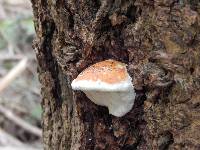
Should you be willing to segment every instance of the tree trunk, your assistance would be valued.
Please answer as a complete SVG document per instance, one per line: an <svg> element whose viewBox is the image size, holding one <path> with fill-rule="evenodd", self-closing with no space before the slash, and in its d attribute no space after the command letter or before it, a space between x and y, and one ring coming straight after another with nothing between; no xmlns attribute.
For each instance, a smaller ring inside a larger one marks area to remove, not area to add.
<svg viewBox="0 0 200 150"><path fill-rule="evenodd" d="M76 0L32 0L34 19L37 36L33 44L37 55L39 78L42 85L41 91L43 98L42 102L43 112L43 139L45 149L52 150L64 149L69 150L121 150L130 150L139 149L143 150L160 149L186 150L200 149L200 33L200 2L197 0L131 0L84 0L80 1ZM95 105L81 92L74 92L71 88L71 81L84 69L92 64L110 58L121 61L127 64L127 68L130 75L133 79L133 83L137 94L134 106L130 112L124 116L120 118L109 115L107 108Z"/></svg>

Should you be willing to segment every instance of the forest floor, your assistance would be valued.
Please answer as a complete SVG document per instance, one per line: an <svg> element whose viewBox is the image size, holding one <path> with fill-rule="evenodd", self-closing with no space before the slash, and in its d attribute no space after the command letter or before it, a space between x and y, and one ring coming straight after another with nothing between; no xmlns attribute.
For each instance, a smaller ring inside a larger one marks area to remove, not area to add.
<svg viewBox="0 0 200 150"><path fill-rule="evenodd" d="M40 85L38 81L37 74L37 65L34 51L32 48L32 42L34 38L35 34L32 15L32 10L30 2L26 0L1 0L0 3L0 149L19 150L17 149L23 150L37 150L42 149L41 138L41 110L40 103L41 99L40 94Z"/></svg>

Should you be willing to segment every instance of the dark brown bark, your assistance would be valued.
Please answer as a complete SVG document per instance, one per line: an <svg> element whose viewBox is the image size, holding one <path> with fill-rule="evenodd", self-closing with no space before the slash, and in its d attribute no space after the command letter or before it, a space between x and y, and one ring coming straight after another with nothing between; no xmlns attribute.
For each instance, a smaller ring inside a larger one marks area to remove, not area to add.
<svg viewBox="0 0 200 150"><path fill-rule="evenodd" d="M107 0L97 1L87 0L83 1L71 0L32 0L37 37L34 42L34 46L38 61L38 69L40 82L42 83L43 131L44 149L51 149L55 150L60 149L73 150L84 149L82 150L103 149L115 150L122 149L139 149L143 150L148 149L200 149L200 46L200 2L196 0L137 0L133 1L125 0ZM126 115L120 118L109 115L106 108L94 104L81 92L73 92L70 86L71 81L85 68L94 63L108 58L112 58L126 63L129 72L133 80L137 94L136 102L132 110Z"/></svg>

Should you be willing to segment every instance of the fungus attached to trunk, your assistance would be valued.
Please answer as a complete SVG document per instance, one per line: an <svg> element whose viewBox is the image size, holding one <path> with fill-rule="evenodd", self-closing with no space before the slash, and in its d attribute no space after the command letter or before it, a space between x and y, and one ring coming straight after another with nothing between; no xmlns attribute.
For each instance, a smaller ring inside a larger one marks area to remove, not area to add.
<svg viewBox="0 0 200 150"><path fill-rule="evenodd" d="M132 83L132 80L127 71L126 66L125 64L114 60L109 59L95 64L87 68L81 73L79 74L77 78L73 80L72 84L72 89L76 90L80 90L84 92L88 98L96 104L99 105L103 106L107 106L109 110L109 113L115 116L120 117L124 115L130 111L131 110L134 103L136 93L135 95L134 87Z"/></svg>

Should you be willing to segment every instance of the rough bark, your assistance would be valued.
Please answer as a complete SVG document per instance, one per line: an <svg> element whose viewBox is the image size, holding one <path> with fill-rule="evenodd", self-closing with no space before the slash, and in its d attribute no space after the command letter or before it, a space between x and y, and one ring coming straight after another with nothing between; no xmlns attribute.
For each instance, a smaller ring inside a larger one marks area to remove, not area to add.
<svg viewBox="0 0 200 150"><path fill-rule="evenodd" d="M100 0L95 1L89 0L82 1L76 0L32 0L34 19L37 36L33 44L37 55L39 78L42 85L43 129L43 139L45 149L56 149L76 150L81 149L85 150L100 149L116 150L123 149L175 149L179 150L188 149L200 149L200 39L200 2L197 0ZM94 63L108 58L112 58L126 63L129 72L133 80L137 94L136 102L132 110L126 115L120 118L109 115L106 108L94 104L81 92L73 92L70 86L71 81L84 69L88 66Z"/></svg>

